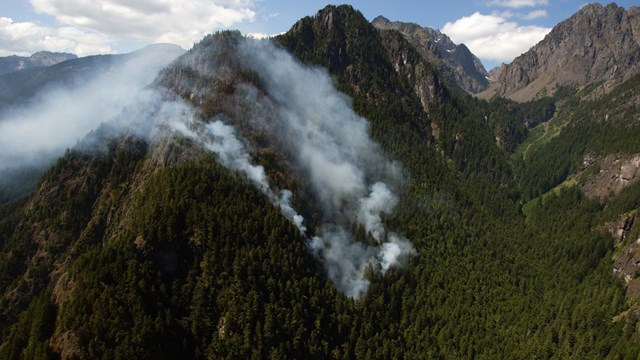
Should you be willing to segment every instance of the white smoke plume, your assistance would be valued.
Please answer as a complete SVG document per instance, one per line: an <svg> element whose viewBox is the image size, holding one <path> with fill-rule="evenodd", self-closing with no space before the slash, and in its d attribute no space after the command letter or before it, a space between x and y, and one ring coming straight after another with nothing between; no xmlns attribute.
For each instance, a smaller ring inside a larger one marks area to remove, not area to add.
<svg viewBox="0 0 640 360"><path fill-rule="evenodd" d="M140 94L141 90L152 82L159 71L181 53L174 48L167 52L160 46L148 48L128 55L121 55L123 60L108 71L96 73L79 80L72 86L49 87L36 94L34 99L27 104L1 110L0 119L0 172L27 165L44 165L61 155L65 149L73 146L90 131L95 129L102 123L108 122L122 112L124 108L138 105L146 95Z"/></svg>
<svg viewBox="0 0 640 360"><path fill-rule="evenodd" d="M250 65L264 81L268 92L273 99L279 112L277 119L281 135L288 139L289 154L308 177L315 195L322 204L324 216L323 223L309 243L312 249L324 263L328 275L341 291L357 299L365 293L369 283L365 276L366 266L379 267L384 274L391 267L400 265L415 252L409 241L397 233L387 233L382 219L383 215L390 215L399 201L389 186L402 183L399 167L385 157L379 146L369 137L369 123L353 112L349 98L337 90L329 74L323 69L306 67L284 51L276 48L266 41L247 40L241 51ZM379 246L368 246L354 241L349 229L354 225L361 226L378 242Z"/></svg>
<svg viewBox="0 0 640 360"><path fill-rule="evenodd" d="M306 228L303 223L305 219L297 213L291 204L292 191L286 190L279 191L280 196L277 195L278 191L273 189L270 185L263 166L252 164L250 155L242 141L238 137L234 128L217 119L205 125L201 133L193 129L197 127L196 116L188 106L181 102L173 102L168 105L164 104L158 116L159 124L166 124L173 130L195 141L217 155L221 163L228 168L238 171L245 175L256 187L262 191L273 204L279 207L283 215L287 218L297 227L301 234L306 235Z"/></svg>
<svg viewBox="0 0 640 360"><path fill-rule="evenodd" d="M284 216L290 219L299 230L302 234L306 235L307 228L303 224L304 220L303 216L297 213L291 204L291 198L292 194L291 191L285 189L281 191L281 194L278 200L278 204Z"/></svg>
<svg viewBox="0 0 640 360"><path fill-rule="evenodd" d="M398 202L397 198L387 187L385 183L377 182L371 186L371 191L368 197L359 199L359 203L358 222L364 225L367 232L370 233L375 240L380 241L385 237L385 229L381 218L381 214L389 215Z"/></svg>
<svg viewBox="0 0 640 360"><path fill-rule="evenodd" d="M291 205L291 191L272 189L262 166L252 164L249 154L232 127L218 119L205 126L203 133L194 134L195 125L172 127L185 135L198 140L207 148L217 154L222 164L245 174L298 228L307 238L310 249L322 262L329 278L348 296L359 299L370 286L365 274L368 265L384 273L394 266L401 266L415 251L408 240L397 233L387 231L382 217L391 215L399 200L392 190L403 182L399 166L386 158L380 148L369 136L369 123L352 110L349 98L337 90L326 70L303 66L286 52L276 48L267 41L246 39L240 46L241 61L249 66L260 78L269 97L260 97L250 84L242 85L249 105L274 110L276 114L268 119L276 124L264 125L265 120L255 122L280 139L284 151L298 171L305 175L313 194L321 206L322 219L314 234L308 234L301 215ZM352 230L361 226L378 245L369 245L355 241ZM216 78L211 69L198 64L193 70L208 78ZM196 53L195 58L203 57L205 53ZM183 64L189 65L191 60L186 58Z"/></svg>
<svg viewBox="0 0 640 360"><path fill-rule="evenodd" d="M387 230L384 219L391 214L399 202L395 191L403 183L399 166L385 157L379 146L369 137L369 122L354 113L348 97L338 91L328 73L322 69L305 67L285 51L275 48L270 42L246 39L240 46L240 57L260 78L268 96L264 96L250 84L244 84L247 103L276 113L266 119L255 119L257 124L268 122L269 136L275 136L282 140L277 142L298 174L305 176L312 196L319 204L321 217L310 233L303 218L292 205L292 191L271 186L263 166L254 163L245 143L232 125L233 117L215 116L204 123L194 109L183 100L164 101L161 92L138 89L151 81L146 78L123 90L116 87L106 87L100 82L72 93L56 92L38 111L26 110L22 116L0 122L0 161L0 170L9 163L9 159L29 159L43 152L52 153L60 152L103 122L152 139L167 135L166 128L192 139L216 155L221 164L243 174L294 224L307 240L310 249L322 262L328 277L347 295L357 299L367 292L369 284L365 273L369 266L384 273L393 267L402 266L415 252L410 242L397 232ZM370 240L368 244L357 242L353 230L363 228ZM29 132L28 139L20 136L23 131ZM197 73L205 68L194 68Z"/></svg>

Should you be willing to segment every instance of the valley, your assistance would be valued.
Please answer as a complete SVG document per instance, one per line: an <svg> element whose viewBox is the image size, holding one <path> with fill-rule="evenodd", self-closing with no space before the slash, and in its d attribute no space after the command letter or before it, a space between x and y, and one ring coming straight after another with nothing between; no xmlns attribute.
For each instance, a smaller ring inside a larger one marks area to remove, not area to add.
<svg viewBox="0 0 640 360"><path fill-rule="evenodd" d="M556 26L543 41L504 67L496 81L488 82L485 68L466 46L454 44L432 29L379 17L371 22L350 5L328 6L296 22L285 33L259 41L232 30L211 33L185 52L168 46L168 58L139 97L118 108L115 118L99 122L37 175L23 175L37 185L4 189L0 213L0 357L9 359L148 358L310 359L433 358L637 358L640 354L640 222L637 218L640 203L640 73L636 48L640 48L639 9L591 4ZM592 65L578 59L590 75L578 81L557 76L571 60L566 46L580 44L597 52ZM622 45L604 52L600 42ZM39 69L43 74L61 64ZM583 37L598 39L588 46ZM590 23L607 24L592 30Z"/></svg>

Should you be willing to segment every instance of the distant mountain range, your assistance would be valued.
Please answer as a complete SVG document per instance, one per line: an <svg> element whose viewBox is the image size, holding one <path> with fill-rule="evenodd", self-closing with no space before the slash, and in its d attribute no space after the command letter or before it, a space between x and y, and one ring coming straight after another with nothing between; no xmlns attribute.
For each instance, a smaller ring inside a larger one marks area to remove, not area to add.
<svg viewBox="0 0 640 360"><path fill-rule="evenodd" d="M43 51L39 51L28 57L14 56L0 57L0 75L20 70L28 69L33 67L50 66L67 60L76 59L76 55L68 53Z"/></svg>
<svg viewBox="0 0 640 360"><path fill-rule="evenodd" d="M40 65L26 66L0 75L0 108L23 103L30 101L34 95L45 89L59 86L76 87L102 73L109 71L116 71L130 60L139 56L147 56L152 59L155 53L160 60L170 56L176 57L185 51L177 45L165 44L155 44L127 54L97 55L78 58L74 55L61 53L57 55L53 53L39 52L29 58L41 59ZM0 59L14 59L19 57L12 56ZM36 64L36 61L32 61L28 64ZM52 62L54 58L61 61Z"/></svg>

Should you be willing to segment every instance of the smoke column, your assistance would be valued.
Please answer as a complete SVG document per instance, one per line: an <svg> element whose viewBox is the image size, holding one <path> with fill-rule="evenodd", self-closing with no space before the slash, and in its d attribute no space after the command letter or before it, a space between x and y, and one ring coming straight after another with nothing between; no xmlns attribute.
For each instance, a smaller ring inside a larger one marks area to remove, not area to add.
<svg viewBox="0 0 640 360"><path fill-rule="evenodd" d="M306 176L313 194L320 203L323 219L313 235L307 235L302 216L291 206L291 192L287 190L280 191L271 189L262 166L252 164L250 156L230 125L216 119L204 128L204 133L198 134L183 124L173 128L194 139L198 139L208 149L217 154L222 164L245 174L298 228L307 239L311 251L321 260L330 279L348 296L359 299L366 291L370 282L364 277L367 266L378 268L383 274L392 267L402 265L415 251L409 241L400 234L387 231L383 222L383 216L392 214L398 200L392 189L402 183L399 166L386 158L378 145L369 138L369 123L353 112L349 98L337 91L328 73L322 69L303 66L289 54L265 41L245 39L239 47L241 61L259 75L269 97L256 97L256 89L244 92L253 96L247 102L259 107L276 109L269 135L282 139L283 149L296 168ZM354 236L351 232L354 226L363 228L378 244L373 246L354 241ZM205 75L212 77L210 68ZM245 88L253 86L245 83Z"/></svg>
<svg viewBox="0 0 640 360"><path fill-rule="evenodd" d="M369 283L365 276L366 266L372 266L384 273L394 266L401 266L415 251L408 240L398 233L387 231L383 220L385 216L391 215L398 201L394 191L402 182L399 166L386 158L377 144L370 139L368 122L353 112L349 98L337 91L328 73L322 69L303 66L289 54L266 41L243 39L236 49L241 64L258 75L264 89L258 89L249 82L243 84L245 103L255 109L246 109L246 116L260 116L260 109L269 109L267 119L253 119L258 124L270 121L263 129L268 136L273 136L297 172L307 178L312 197L320 203L321 220L310 235L303 218L293 206L291 190L271 187L263 166L254 164L244 142L233 127L234 118L214 117L205 125L185 101L166 101L165 94L148 88L143 90L158 70L174 57L151 53L145 58L135 57L114 74L109 73L99 76L78 89L56 89L41 95L33 107L4 112L0 121L0 171L34 161L45 154L58 155L90 131L105 123L115 131L113 137L124 131L154 140L158 136L166 136L166 128L192 139L215 154L224 166L242 173L294 224L305 238L310 249L321 261L329 278L348 296L359 298L366 292ZM202 52L195 49L184 57L182 64L215 80L217 69L208 61L211 51L230 51L209 48ZM368 245L355 241L352 229L363 228L375 245ZM208 90L194 88L202 94Z"/></svg>
<svg viewBox="0 0 640 360"><path fill-rule="evenodd" d="M389 185L402 183L399 167L385 157L380 148L369 136L369 123L353 112L349 98L336 90L331 78L324 69L306 67L285 52L264 41L247 40L241 51L254 71L260 75L279 110L278 127L288 139L294 139L289 142L289 154L307 175L315 194L322 204L324 215L324 221L310 242L311 249L323 262L329 276L339 288L349 296L358 298L364 294L369 284L364 275L366 267L370 264L381 269L383 274L391 267L400 265L415 251L409 241L397 233L387 232L382 220L382 215L390 215L399 201ZM355 242L350 231L352 225L363 226L379 245L371 246Z"/></svg>

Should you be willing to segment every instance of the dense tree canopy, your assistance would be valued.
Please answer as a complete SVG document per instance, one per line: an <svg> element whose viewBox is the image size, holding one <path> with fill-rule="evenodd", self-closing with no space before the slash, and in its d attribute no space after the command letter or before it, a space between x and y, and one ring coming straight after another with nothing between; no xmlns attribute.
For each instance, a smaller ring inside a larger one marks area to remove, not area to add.
<svg viewBox="0 0 640 360"><path fill-rule="evenodd" d="M613 239L595 229L621 214L638 208L638 186L629 188L606 204L586 197L576 185L548 192L573 172L588 152L640 153L636 132L637 109L622 107L639 87L637 78L605 96L586 102L576 90L565 90L555 97L520 104L501 99L486 102L444 88L425 111L410 79L397 75L385 49L383 36L350 7L330 7L335 23L330 29L317 18L305 18L275 41L307 64L327 67L340 90L351 97L354 110L370 122L372 138L405 170L407 179L396 210L384 220L403 231L418 252L404 268L393 268L384 274L372 267L366 274L372 285L362 299L354 300L337 291L293 224L241 174L232 172L186 139L149 143L130 134L102 140L94 152L70 150L49 170L30 197L0 207L0 357L10 359L64 357L118 359L147 358L332 358L341 359L402 358L637 358L640 354L637 319L624 313L630 308L621 281L612 275ZM255 158L278 169L269 173L273 180L291 185L299 202L304 198L304 179L280 179L286 167L277 155L262 150ZM208 37L194 48L209 55L210 65L225 61L211 44L232 41L238 33L224 33ZM212 89L237 85L206 80L179 67L166 72ZM232 111L224 96L213 93L201 111ZM560 130L541 142L539 126L553 122ZM245 70L236 79L262 88L258 76ZM617 122L601 122L610 104L620 104L607 114ZM260 135L246 134L259 147Z"/></svg>

